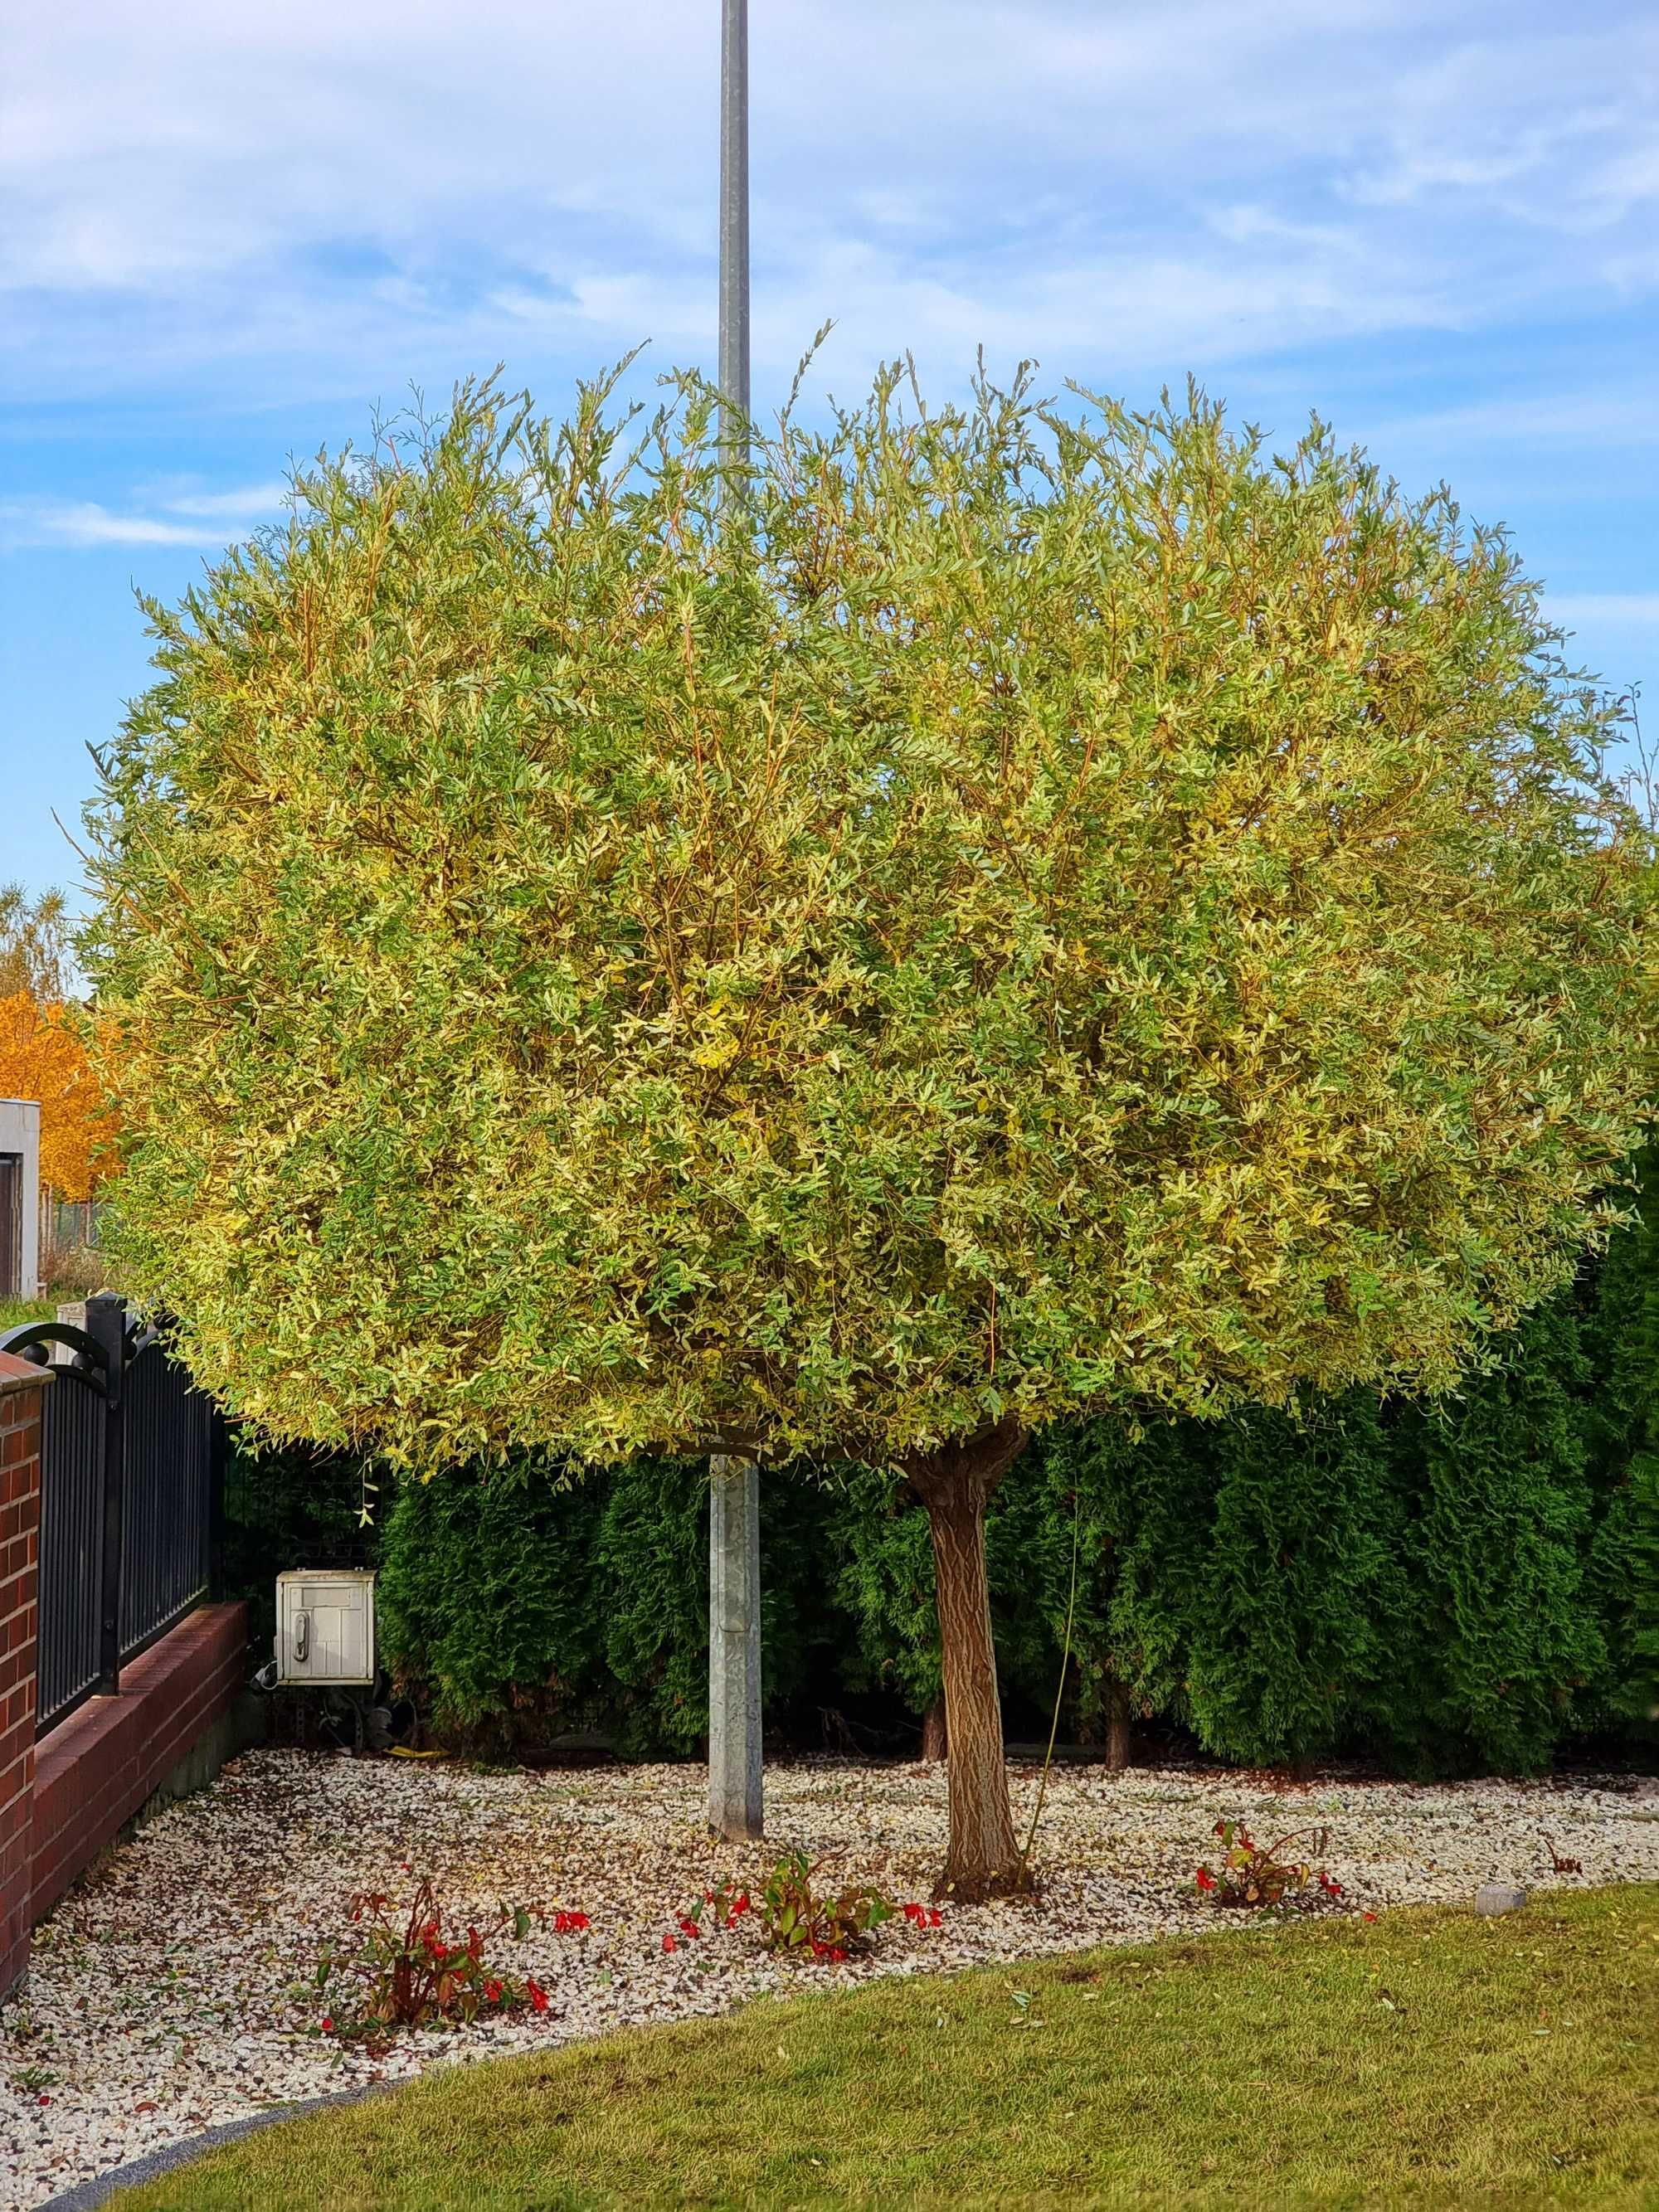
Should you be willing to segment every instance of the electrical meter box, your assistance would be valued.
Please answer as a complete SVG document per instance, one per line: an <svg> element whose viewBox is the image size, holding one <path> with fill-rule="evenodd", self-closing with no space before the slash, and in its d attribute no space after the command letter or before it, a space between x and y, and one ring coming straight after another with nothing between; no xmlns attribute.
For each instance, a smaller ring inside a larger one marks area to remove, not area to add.
<svg viewBox="0 0 1659 2212"><path fill-rule="evenodd" d="M283 1686L370 1686L375 1679L374 1573L344 1570L335 1571L289 1571L278 1576L276 1583L276 1681Z"/></svg>

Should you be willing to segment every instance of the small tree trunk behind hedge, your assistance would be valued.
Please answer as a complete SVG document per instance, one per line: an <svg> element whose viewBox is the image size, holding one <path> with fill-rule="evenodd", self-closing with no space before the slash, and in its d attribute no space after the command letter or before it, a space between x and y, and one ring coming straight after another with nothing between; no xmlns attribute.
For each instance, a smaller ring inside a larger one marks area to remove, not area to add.
<svg viewBox="0 0 1659 2212"><path fill-rule="evenodd" d="M1130 1699L1127 1687L1115 1677L1108 1682L1105 1698L1107 1726L1106 1763L1110 1771L1121 1771L1131 1765L1132 1741Z"/></svg>

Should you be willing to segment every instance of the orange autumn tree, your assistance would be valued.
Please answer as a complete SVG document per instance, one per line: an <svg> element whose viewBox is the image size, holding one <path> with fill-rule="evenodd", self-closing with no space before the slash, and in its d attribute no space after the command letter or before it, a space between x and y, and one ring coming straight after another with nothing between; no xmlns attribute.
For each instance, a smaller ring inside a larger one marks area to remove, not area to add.
<svg viewBox="0 0 1659 2212"><path fill-rule="evenodd" d="M41 1108L40 1174L42 1182L66 1200L88 1199L106 1170L105 1152L114 1132L113 1119L90 1065L85 1045L64 1006L38 1003L31 992L23 989L0 1000L0 1096L37 1100Z"/></svg>

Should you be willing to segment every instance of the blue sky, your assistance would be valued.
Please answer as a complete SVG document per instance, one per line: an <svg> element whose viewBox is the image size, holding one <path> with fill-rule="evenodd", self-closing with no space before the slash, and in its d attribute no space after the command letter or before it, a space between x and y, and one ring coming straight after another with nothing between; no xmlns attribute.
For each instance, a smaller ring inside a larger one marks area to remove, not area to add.
<svg viewBox="0 0 1659 2212"><path fill-rule="evenodd" d="M960 388L981 343L994 370L1035 354L1051 385L1070 376L1139 402L1194 370L1241 416L1289 437L1314 406L1413 489L1447 478L1474 516L1507 522L1583 659L1621 689L1659 672L1659 10L1646 3L1389 0L1141 1L752 0L755 404L775 405L815 327L834 316L817 389L851 393L882 356L911 348L931 391ZM9 0L0 54L0 878L76 887L78 867L52 817L74 825L92 780L88 755L147 677L133 586L174 598L216 549L275 514L289 458L363 436L374 411L496 363L557 413L576 378L648 338L647 369L714 358L718 1L290 0L255 8L179 0L144 11L97 0Z"/></svg>

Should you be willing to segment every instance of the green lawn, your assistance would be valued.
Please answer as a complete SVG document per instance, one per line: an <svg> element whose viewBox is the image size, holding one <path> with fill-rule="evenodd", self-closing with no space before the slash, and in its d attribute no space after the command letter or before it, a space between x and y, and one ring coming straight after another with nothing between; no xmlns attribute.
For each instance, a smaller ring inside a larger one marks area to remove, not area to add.
<svg viewBox="0 0 1659 2212"><path fill-rule="evenodd" d="M45 1300L26 1301L0 1297L0 1334L27 1322L52 1318L56 1310L53 1305Z"/></svg>
<svg viewBox="0 0 1659 2212"><path fill-rule="evenodd" d="M1461 1911L1404 1912L1283 1931L1240 1927L1204 1941L1079 1954L1045 1963L761 2002L724 2021L689 2024L436 2075L382 2100L270 2129L174 2178L113 2200L125 2212L244 2212L304 2204L335 2212L417 2212L433 2205L507 2212L616 2205L987 2204L1259 2206L1659 2204L1659 1885L1548 1898L1495 1921Z"/></svg>

